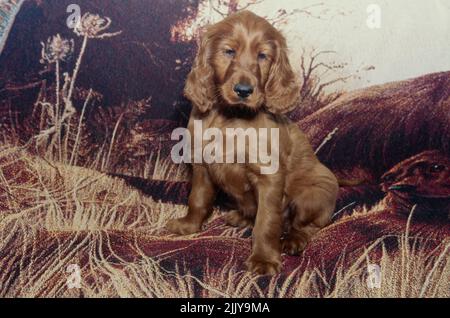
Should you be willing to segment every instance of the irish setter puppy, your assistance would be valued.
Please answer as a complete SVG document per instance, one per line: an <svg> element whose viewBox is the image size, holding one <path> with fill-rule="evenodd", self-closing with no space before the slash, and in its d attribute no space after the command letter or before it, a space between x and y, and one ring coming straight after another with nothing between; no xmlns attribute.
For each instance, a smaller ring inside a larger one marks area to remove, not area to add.
<svg viewBox="0 0 450 318"><path fill-rule="evenodd" d="M329 224L336 202L338 190L338 182L332 172L319 162L308 140L295 124L291 123L282 114L291 110L297 105L299 96L299 84L288 59L286 40L268 21L248 11L243 11L209 27L204 35L192 70L188 77L185 92L186 97L192 102L193 108L188 128L193 137L196 132L195 126L200 120L204 130L214 128L227 135L227 128L254 129L278 129L279 139L267 138L269 149L275 149L279 157L279 167L276 173L266 174L260 173L266 164L260 160L255 163L193 163L192 191L189 198L188 216L168 222L167 229L174 233L186 235L201 231L202 225L211 214L217 190L222 189L236 200L238 209L227 214L226 221L231 226L253 226L253 243L252 254L246 263L249 270L258 274L277 274L281 269L281 251L295 255L302 251L315 233ZM236 151L244 151L247 157L255 149L247 143L244 148Z"/></svg>

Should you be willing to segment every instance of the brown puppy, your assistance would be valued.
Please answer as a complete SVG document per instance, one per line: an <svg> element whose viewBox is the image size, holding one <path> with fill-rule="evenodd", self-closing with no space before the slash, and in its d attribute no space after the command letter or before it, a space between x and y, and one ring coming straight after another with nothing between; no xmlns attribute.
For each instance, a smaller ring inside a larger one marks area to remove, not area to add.
<svg viewBox="0 0 450 318"><path fill-rule="evenodd" d="M250 12L245 11L229 17L220 23L210 26L203 38L193 69L188 78L184 94L194 103L188 128L192 136L196 137L195 123L201 120L202 129L215 128L227 136L227 128L254 129L277 129L280 138L267 138L268 149L275 149L279 159L279 167L275 173L265 174L260 171L267 165L258 158L257 162L193 164L192 191L189 198L189 211L186 217L170 221L167 227L171 232L185 235L200 231L205 220L210 216L217 189L220 188L237 200L238 209L227 214L227 222L234 226L245 226L254 224L253 233L253 252L247 262L248 269L259 274L275 274L281 270L281 250L291 254L297 254L303 250L313 235L329 223L336 203L338 183L333 173L319 162L305 135L281 114L295 108L299 94L299 86L288 59L286 40L270 23ZM244 152L247 159L255 150L246 139L245 147L238 148L237 152ZM289 226L282 241L284 221L289 221ZM283 211L290 211L289 217L285 218Z"/></svg>

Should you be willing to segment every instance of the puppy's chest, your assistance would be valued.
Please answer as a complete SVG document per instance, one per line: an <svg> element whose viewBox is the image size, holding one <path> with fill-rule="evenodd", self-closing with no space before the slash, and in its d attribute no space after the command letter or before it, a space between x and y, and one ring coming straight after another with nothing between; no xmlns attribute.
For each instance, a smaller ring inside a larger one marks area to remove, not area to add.
<svg viewBox="0 0 450 318"><path fill-rule="evenodd" d="M225 192L233 196L239 196L253 189L253 181L256 177L252 175L252 174L245 165L239 164L212 164L208 166L208 170L211 177L214 183Z"/></svg>

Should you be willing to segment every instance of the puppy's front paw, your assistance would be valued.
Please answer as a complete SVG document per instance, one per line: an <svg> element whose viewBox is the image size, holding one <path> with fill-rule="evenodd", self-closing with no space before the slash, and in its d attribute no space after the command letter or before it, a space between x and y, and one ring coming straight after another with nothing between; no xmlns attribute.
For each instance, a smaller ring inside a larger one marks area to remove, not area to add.
<svg viewBox="0 0 450 318"><path fill-rule="evenodd" d="M262 275L275 275L281 272L281 261L269 261L257 256L252 255L246 262L247 269L253 273L255 274Z"/></svg>
<svg viewBox="0 0 450 318"><path fill-rule="evenodd" d="M188 221L184 218L179 218L181 219L174 219L169 221L166 226L166 229L172 233L182 235L188 235L200 232L201 228L201 225Z"/></svg>
<svg viewBox="0 0 450 318"><path fill-rule="evenodd" d="M283 252L289 255L294 256L298 256L306 247L308 242L303 238L302 237L288 236L288 237L282 240L282 248Z"/></svg>

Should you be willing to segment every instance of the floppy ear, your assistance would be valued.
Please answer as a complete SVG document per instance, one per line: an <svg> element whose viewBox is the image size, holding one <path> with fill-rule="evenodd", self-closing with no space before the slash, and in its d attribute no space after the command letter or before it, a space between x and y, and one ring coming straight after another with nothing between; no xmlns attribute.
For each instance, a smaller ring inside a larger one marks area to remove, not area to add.
<svg viewBox="0 0 450 318"><path fill-rule="evenodd" d="M286 42L284 38L277 42L276 56L270 71L269 79L268 79L265 90L266 100L266 106L269 111L273 113L285 113L296 107L300 96L300 86L297 77L293 71L288 58Z"/></svg>
<svg viewBox="0 0 450 318"><path fill-rule="evenodd" d="M210 64L211 48L210 38L206 33L202 38L199 50L190 73L188 76L184 91L184 95L188 98L199 111L203 113L211 109L216 102L214 76L214 70Z"/></svg>

